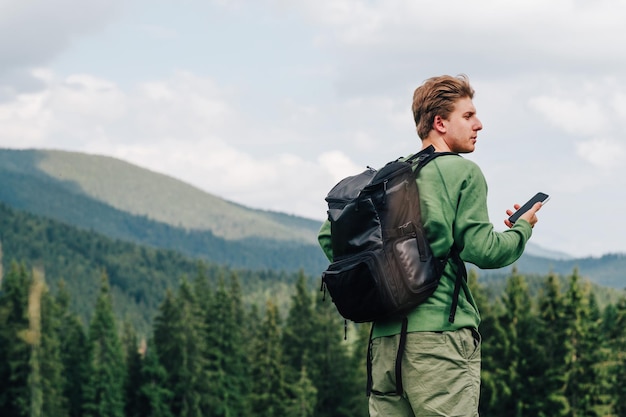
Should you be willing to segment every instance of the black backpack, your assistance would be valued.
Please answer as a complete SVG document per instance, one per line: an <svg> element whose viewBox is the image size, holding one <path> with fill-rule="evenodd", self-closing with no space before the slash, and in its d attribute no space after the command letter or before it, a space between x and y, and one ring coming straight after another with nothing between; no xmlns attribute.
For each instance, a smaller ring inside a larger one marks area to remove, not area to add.
<svg viewBox="0 0 626 417"><path fill-rule="evenodd" d="M400 359L406 337L407 313L425 301L437 288L447 260L451 255L457 262L457 278L449 318L453 323L461 284L461 276L465 277L465 268L456 251L451 250L445 259L436 259L426 238L421 219L419 196L416 177L422 167L435 158L444 155L458 155L451 153L435 153L432 145L406 160L398 159L388 163L378 171L369 168L360 174L345 178L330 190L326 198L331 231L333 261L322 274L322 289L328 292L338 311L347 320L358 322L370 322L393 318L403 318L400 346L398 354ZM368 351L368 395L371 387L370 364ZM399 394L401 392L401 378L397 378ZM396 360L398 372L400 360Z"/></svg>

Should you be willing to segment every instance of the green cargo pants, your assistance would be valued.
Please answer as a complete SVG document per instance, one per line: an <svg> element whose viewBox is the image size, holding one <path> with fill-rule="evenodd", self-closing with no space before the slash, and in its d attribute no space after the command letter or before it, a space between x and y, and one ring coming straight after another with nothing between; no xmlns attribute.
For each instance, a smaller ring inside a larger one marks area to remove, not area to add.
<svg viewBox="0 0 626 417"><path fill-rule="evenodd" d="M467 417L477 417L480 388L481 347L480 335L476 329L461 329L456 331L442 332L416 332L408 334L402 364L403 395L395 394L396 385L395 376L395 362L400 335L372 339L372 391L369 401L370 417L424 417L428 416Z"/></svg>

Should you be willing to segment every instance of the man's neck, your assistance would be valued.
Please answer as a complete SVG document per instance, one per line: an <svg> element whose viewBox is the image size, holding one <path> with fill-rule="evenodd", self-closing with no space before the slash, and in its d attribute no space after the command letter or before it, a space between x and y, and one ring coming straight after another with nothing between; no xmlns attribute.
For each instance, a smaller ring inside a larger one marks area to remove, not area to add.
<svg viewBox="0 0 626 417"><path fill-rule="evenodd" d="M449 152L451 151L449 147L442 137L430 135L422 141L422 150L432 145L435 149L436 152Z"/></svg>

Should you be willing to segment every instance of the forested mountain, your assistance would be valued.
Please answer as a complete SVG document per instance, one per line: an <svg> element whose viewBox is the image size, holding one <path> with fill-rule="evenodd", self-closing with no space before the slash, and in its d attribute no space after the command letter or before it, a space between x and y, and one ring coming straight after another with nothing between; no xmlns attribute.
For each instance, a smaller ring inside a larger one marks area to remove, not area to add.
<svg viewBox="0 0 626 417"><path fill-rule="evenodd" d="M92 231L82 230L57 221L12 209L0 202L0 239L3 270L10 269L12 263L23 264L28 271L34 268L42 270L48 287L55 292L62 280L72 300L72 310L78 313L84 322L88 322L99 287L102 275L107 275L115 301L116 316L129 320L137 329L145 331L149 328L157 308L168 288L175 288L183 277L191 278L202 272L214 276L228 276L235 271L229 267L192 258L173 250L154 248L112 238ZM246 297L254 297L256 293L272 291L279 296L281 286L293 283L296 274L272 269L254 270L239 269L237 272L245 288Z"/></svg>
<svg viewBox="0 0 626 417"><path fill-rule="evenodd" d="M112 238L177 251L188 256L238 268L285 270L294 271L302 269L311 274L320 272L327 261L316 244L316 234L320 226L319 222L285 214L251 209L218 198L172 178L143 169L113 158L61 151L19 150L0 150L0 201L14 208L36 214L85 230L91 230Z"/></svg>
<svg viewBox="0 0 626 417"><path fill-rule="evenodd" d="M597 284L611 288L622 289L626 289L626 254L607 254L601 257L592 257L563 260L557 260L528 255L524 255L512 266L496 270L486 270L480 271L481 276L488 277L502 277L511 272L513 268L525 274L544 274L550 272L562 275L566 275L577 269L582 276Z"/></svg>

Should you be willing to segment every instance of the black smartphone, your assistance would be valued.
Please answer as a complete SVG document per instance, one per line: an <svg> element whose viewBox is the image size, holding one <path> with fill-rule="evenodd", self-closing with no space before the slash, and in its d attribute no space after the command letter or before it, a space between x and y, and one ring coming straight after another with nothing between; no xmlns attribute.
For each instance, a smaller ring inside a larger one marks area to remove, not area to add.
<svg viewBox="0 0 626 417"><path fill-rule="evenodd" d="M523 214L531 208L538 202L542 202L543 205L549 200L550 196L547 194L539 192L529 200L507 219L512 223L515 223L519 218Z"/></svg>

